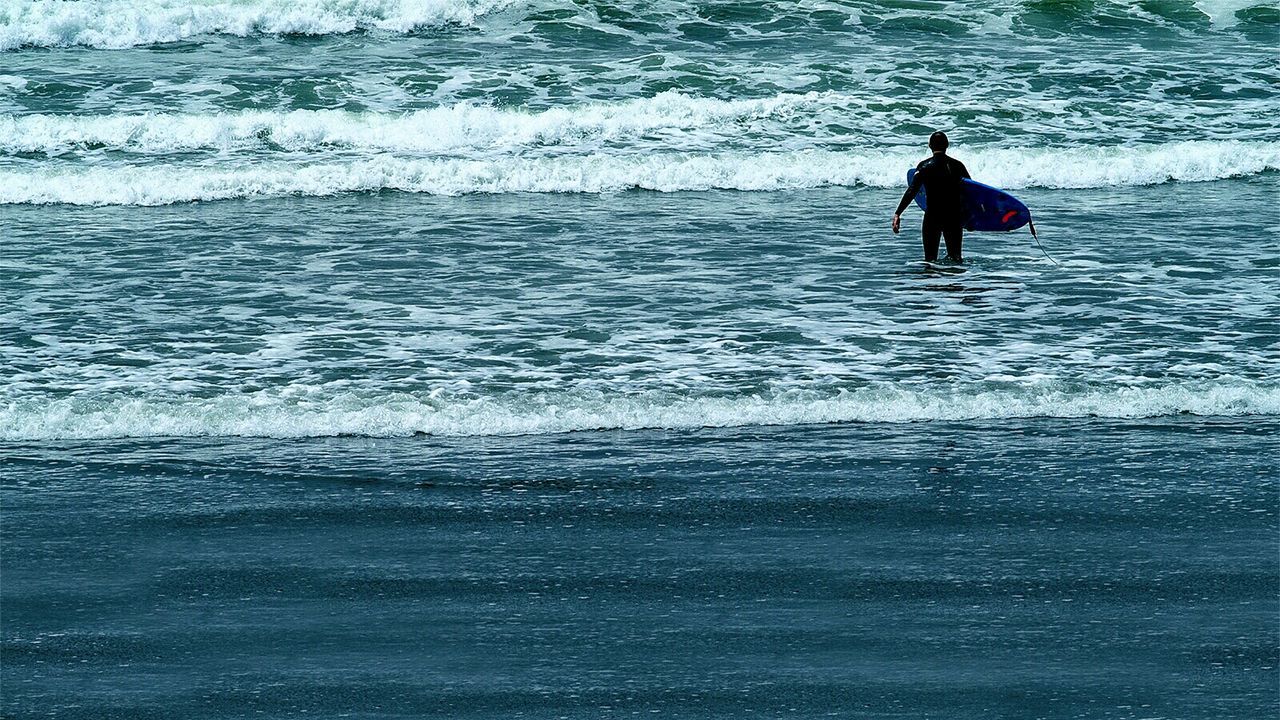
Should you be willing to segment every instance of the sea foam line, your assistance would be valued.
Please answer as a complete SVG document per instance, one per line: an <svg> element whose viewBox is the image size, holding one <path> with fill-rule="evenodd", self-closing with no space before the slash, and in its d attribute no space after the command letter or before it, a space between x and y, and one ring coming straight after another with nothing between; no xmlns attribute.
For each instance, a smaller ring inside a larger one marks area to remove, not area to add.
<svg viewBox="0 0 1280 720"><path fill-rule="evenodd" d="M656 130L737 131L739 123L786 117L803 110L847 111L858 99L838 93L779 94L768 98L725 100L691 96L669 90L652 97L532 111L502 108L468 102L401 113L381 113L329 110L259 111L200 114L147 113L96 115L51 115L41 114L0 116L0 152L60 154L87 149L153 154L210 150L259 150L310 151L340 149L427 153L469 150L513 149L528 146L571 144L582 140L609 141L634 139Z"/></svg>
<svg viewBox="0 0 1280 720"><path fill-rule="evenodd" d="M95 0L87 2L63 0L0 0L0 51L30 46L39 47L89 46L99 48L124 48L178 41L205 34L295 34L316 35L339 34L362 30L378 30L405 33L425 28L473 24L480 16L512 6L517 0L265 0L194 2L179 0Z"/></svg>
<svg viewBox="0 0 1280 720"><path fill-rule="evenodd" d="M882 144L893 115L902 121L914 116L908 109L888 113L869 109L869 98L861 94L833 91L777 94L758 98L724 99L667 91L652 96L536 109L499 107L471 101L401 112L357 112L338 110L250 110L206 113L18 114L0 115L0 154L41 153L50 156L99 151L149 155L208 152L262 155L340 151L362 153L385 152L417 156L445 154L471 156L544 149L582 149L648 147L663 151L722 149L820 149L834 142L845 148ZM1263 102L1236 103L1241 113L1264 113L1269 107ZM0 86L19 87L26 80L0 74ZM981 150L981 146L966 145L961 137L955 151ZM1035 102L1029 102L1028 112L1039 112Z"/></svg>
<svg viewBox="0 0 1280 720"><path fill-rule="evenodd" d="M154 205L239 198L291 196L326 196L350 192L387 190L448 196L478 193L605 193L639 189L667 192L711 190L774 191L836 186L900 187L907 169L919 159L919 153L897 149L874 152L831 151L605 154L483 159L404 159L385 154L363 160L313 163L269 161L227 166L160 164L105 166L77 169L38 168L0 171L0 204ZM1280 170L1280 143L1207 141L1130 147L999 149L976 151L963 157L975 178L1003 188L1080 188L1147 185L1176 181L1210 181Z"/></svg>
<svg viewBox="0 0 1280 720"><path fill-rule="evenodd" d="M0 0L0 51L24 47L68 47L124 48L179 41L206 34L293 34L324 35L366 30L405 32L451 24L473 24L481 16L517 4L518 0L218 0ZM924 12L920 17L942 13L953 21L975 11L983 29L1008 33L1008 23L1027 10L1053 14L1055 7L1016 0L988 2L954 3ZM1274 0L1196 0L1192 5L1217 27L1236 24L1239 9L1266 5ZM655 19L704 20L685 2L634 3L633 10L649 8ZM1129 0L1112 0L1096 9L1106 15L1108 5L1140 19L1157 19L1159 8ZM800 2L801 15L814 9L841 12L856 24L864 12L855 6L820 2ZM561 9L574 7L566 1L547 5ZM896 14L901 17L920 12L910 7ZM594 13L582 10L588 22Z"/></svg>
<svg viewBox="0 0 1280 720"><path fill-rule="evenodd" d="M829 393L795 389L770 395L692 396L656 391L622 394L571 392L460 398L400 393L376 394L269 391L207 398L179 397L155 398L122 396L46 399L27 397L0 404L0 441L182 436L320 437L342 435L388 437L413 435L470 436L539 434L594 430L793 425L858 422L871 423L991 420L1018 418L1145 418L1184 414L1203 416L1280 416L1280 384L1230 379L1144 386L1076 387L1053 385L1002 388L959 386L938 390L888 385Z"/></svg>

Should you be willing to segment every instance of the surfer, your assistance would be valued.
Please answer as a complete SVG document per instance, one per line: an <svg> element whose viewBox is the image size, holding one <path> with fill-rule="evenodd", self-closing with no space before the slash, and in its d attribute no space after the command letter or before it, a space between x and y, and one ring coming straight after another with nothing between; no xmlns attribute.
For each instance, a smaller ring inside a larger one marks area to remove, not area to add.
<svg viewBox="0 0 1280 720"><path fill-rule="evenodd" d="M929 146L934 155L917 165L917 170L892 219L892 229L895 234L900 232L901 215L923 186L928 201L922 224L922 236L926 261L937 261L940 237L945 237L948 259L957 262L962 260L962 242L964 215L964 202L961 181L971 176L960 161L945 155L949 142L945 133L938 131L929 136Z"/></svg>

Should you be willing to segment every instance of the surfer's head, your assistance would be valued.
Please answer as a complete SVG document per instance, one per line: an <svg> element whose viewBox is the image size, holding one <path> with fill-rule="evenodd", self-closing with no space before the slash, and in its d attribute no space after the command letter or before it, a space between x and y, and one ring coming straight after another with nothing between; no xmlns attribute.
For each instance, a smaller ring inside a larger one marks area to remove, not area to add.
<svg viewBox="0 0 1280 720"><path fill-rule="evenodd" d="M929 139L929 146L932 151L937 152L945 151L949 145L949 141L946 134L940 130L932 133Z"/></svg>

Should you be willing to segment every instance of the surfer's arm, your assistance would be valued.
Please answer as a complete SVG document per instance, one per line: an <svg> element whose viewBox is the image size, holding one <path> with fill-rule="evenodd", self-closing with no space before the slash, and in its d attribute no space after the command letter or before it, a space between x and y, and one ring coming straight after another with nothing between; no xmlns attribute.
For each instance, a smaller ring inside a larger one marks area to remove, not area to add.
<svg viewBox="0 0 1280 720"><path fill-rule="evenodd" d="M902 198L894 214L899 217L902 213L915 197L921 188L923 183L923 172L917 171Z"/></svg>
<svg viewBox="0 0 1280 720"><path fill-rule="evenodd" d="M972 179L964 164L959 161L956 161L960 171L961 178L966 179Z"/></svg>

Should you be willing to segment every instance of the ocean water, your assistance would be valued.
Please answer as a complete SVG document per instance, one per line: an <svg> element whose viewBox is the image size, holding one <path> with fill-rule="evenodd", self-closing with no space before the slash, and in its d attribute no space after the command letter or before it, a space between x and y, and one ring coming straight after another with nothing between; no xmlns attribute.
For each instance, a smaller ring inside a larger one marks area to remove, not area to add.
<svg viewBox="0 0 1280 720"><path fill-rule="evenodd" d="M715 2L397 0L0 0L0 715L6 718L448 717L1263 718L1280 712L1280 440L1280 6L1273 2L1051 0ZM943 129L976 179L1013 190L1032 208L1044 252L1023 232L967 235L964 264L924 264L913 207L896 237L887 221L932 130Z"/></svg>

